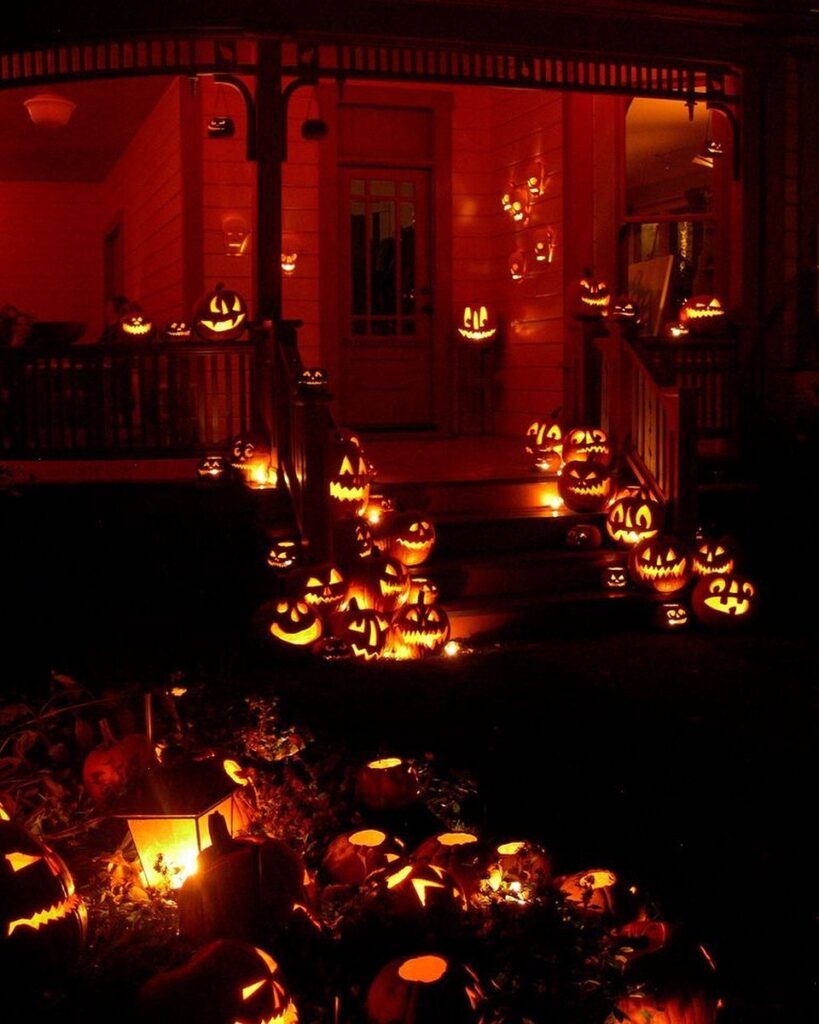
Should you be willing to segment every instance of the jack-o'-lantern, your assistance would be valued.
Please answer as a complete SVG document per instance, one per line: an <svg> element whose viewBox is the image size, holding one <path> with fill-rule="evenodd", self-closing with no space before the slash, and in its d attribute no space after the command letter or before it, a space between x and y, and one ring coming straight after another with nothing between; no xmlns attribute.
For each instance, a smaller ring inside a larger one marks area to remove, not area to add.
<svg viewBox="0 0 819 1024"><path fill-rule="evenodd" d="M397 757L384 757L368 762L359 768L355 780L355 790L357 798L368 808L376 811L393 810L405 807L417 801L420 795L418 775L413 765L404 759Z"/></svg>
<svg viewBox="0 0 819 1024"><path fill-rule="evenodd" d="M426 913L434 914L465 910L467 905L465 895L452 876L444 869L428 862L406 863L398 862L371 874L366 884L367 894L374 898L383 900L390 917L407 918Z"/></svg>
<svg viewBox="0 0 819 1024"><path fill-rule="evenodd" d="M624 547L632 547L641 541L657 535L662 527L664 515L663 506L643 493L637 493L616 497L608 509L606 519L606 530L613 541Z"/></svg>
<svg viewBox="0 0 819 1024"><path fill-rule="evenodd" d="M194 320L194 329L201 339L210 342L220 342L238 339L245 331L247 324L247 306L242 296L236 291L226 288L220 282L213 291L206 295L199 305Z"/></svg>
<svg viewBox="0 0 819 1024"><path fill-rule="evenodd" d="M628 296L621 296L615 300L612 309L612 319L620 323L626 328L639 326L641 319L641 315L639 306L636 301Z"/></svg>
<svg viewBox="0 0 819 1024"><path fill-rule="evenodd" d="M575 913L610 923L619 922L632 919L638 915L640 908L635 888L626 886L618 877L616 873L608 869L595 868L562 877L556 880L558 892L569 908Z"/></svg>
<svg viewBox="0 0 819 1024"><path fill-rule="evenodd" d="M442 832L423 841L412 855L412 860L416 862L427 861L443 868L451 874L469 900L477 890L486 867L486 853L476 834L468 831Z"/></svg>
<svg viewBox="0 0 819 1024"><path fill-rule="evenodd" d="M248 433L236 437L231 444L231 467L249 488L262 488L275 484L276 470L272 463L271 447L265 436L259 433Z"/></svg>
<svg viewBox="0 0 819 1024"><path fill-rule="evenodd" d="M471 969L439 954L425 954L393 960L383 967L372 981L366 996L366 1011L368 1024L462 1024L475 1024L478 1019L478 1008L484 997L476 975Z"/></svg>
<svg viewBox="0 0 819 1024"><path fill-rule="evenodd" d="M368 504L370 485L370 475L367 463L360 446L350 437L337 440L331 456L331 469L329 481L329 495L336 516L362 516L365 512Z"/></svg>
<svg viewBox="0 0 819 1024"><path fill-rule="evenodd" d="M731 574L735 567L735 559L730 540L726 538L715 539L703 537L695 542L692 557L692 567L694 574L701 577L716 574Z"/></svg>
<svg viewBox="0 0 819 1024"><path fill-rule="evenodd" d="M673 933L672 926L663 921L641 917L627 922L615 928L612 932L622 944L617 952L622 955L629 961L637 957L662 949L669 941Z"/></svg>
<svg viewBox="0 0 819 1024"><path fill-rule="evenodd" d="M573 525L567 532L566 537L566 544L569 548L581 550L590 550L599 548L602 543L602 536L600 531L594 524L586 523Z"/></svg>
<svg viewBox="0 0 819 1024"><path fill-rule="evenodd" d="M195 872L188 876L178 893L180 934L195 943L202 944L217 938L230 938L257 942L285 928L297 910L309 907L309 895L306 888L308 878L303 861L283 840L258 836L232 837L223 816L217 812L209 816L208 825L211 843L199 852Z"/></svg>
<svg viewBox="0 0 819 1024"><path fill-rule="evenodd" d="M412 577L410 581L410 587L407 604L432 604L436 603L439 591L437 586L430 578L419 576L417 577Z"/></svg>
<svg viewBox="0 0 819 1024"><path fill-rule="evenodd" d="M685 341L691 334L687 325L678 321L671 321L666 324L664 328L664 336L671 341Z"/></svg>
<svg viewBox="0 0 819 1024"><path fill-rule="evenodd" d="M633 547L629 559L629 569L632 579L640 585L651 588L660 593L672 593L686 586L691 577L691 559L685 546L676 538L663 534L659 534L638 543Z"/></svg>
<svg viewBox="0 0 819 1024"><path fill-rule="evenodd" d="M466 340L475 343L483 343L491 341L497 332L494 315L486 305L476 304L464 306L462 324L458 329L458 333Z"/></svg>
<svg viewBox="0 0 819 1024"><path fill-rule="evenodd" d="M726 323L726 311L721 300L717 296L705 295L697 295L684 300L679 310L679 321L687 327L693 333L698 335L717 334L724 330Z"/></svg>
<svg viewBox="0 0 819 1024"><path fill-rule="evenodd" d="M165 328L163 334L164 339L168 341L187 341L190 339L192 330L191 326L188 322L180 320L176 320L168 323Z"/></svg>
<svg viewBox="0 0 819 1024"><path fill-rule="evenodd" d="M611 464L613 457L613 449L607 433L602 428L581 426L570 429L564 434L562 455L565 462L576 461L591 461L606 466Z"/></svg>
<svg viewBox="0 0 819 1024"><path fill-rule="evenodd" d="M301 546L298 540L293 538L281 538L274 541L267 551L266 560L268 567L278 572L290 571L299 562Z"/></svg>
<svg viewBox="0 0 819 1024"><path fill-rule="evenodd" d="M329 375L326 369L319 367L308 367L301 372L298 378L297 384L300 392L307 394L316 393L325 394L329 386Z"/></svg>
<svg viewBox="0 0 819 1024"><path fill-rule="evenodd" d="M365 828L343 834L335 838L329 846L322 863L323 869L330 880L335 883L349 885L360 885L372 872L388 866L401 858L404 854L404 845L402 841L378 829Z"/></svg>
<svg viewBox="0 0 819 1024"><path fill-rule="evenodd" d="M359 559L350 572L347 586L345 603L349 605L356 601L359 608L376 610L382 612L392 613L406 602L410 587L410 577L404 565L396 559L385 555L374 556L364 559Z"/></svg>
<svg viewBox="0 0 819 1024"><path fill-rule="evenodd" d="M154 324L140 312L131 312L121 318L118 325L118 330L121 340L128 342L140 342L152 340L155 332Z"/></svg>
<svg viewBox="0 0 819 1024"><path fill-rule="evenodd" d="M335 556L342 568L349 571L355 567L361 559L367 559L373 555L375 543L372 531L366 519L362 518L336 520L333 524L333 548Z"/></svg>
<svg viewBox="0 0 819 1024"><path fill-rule="evenodd" d="M564 464L557 481L559 494L568 508L577 512L596 512L604 508L612 489L612 479L607 468L600 464L589 461L569 461Z"/></svg>
<svg viewBox="0 0 819 1024"><path fill-rule="evenodd" d="M520 281L526 276L527 266L526 255L523 250L518 249L509 256L508 265L510 276L513 281Z"/></svg>
<svg viewBox="0 0 819 1024"><path fill-rule="evenodd" d="M686 627L689 622L689 614L687 606L677 601L660 602L656 610L654 620L658 628L665 631L675 632Z"/></svg>
<svg viewBox="0 0 819 1024"><path fill-rule="evenodd" d="M660 949L630 959L623 974L627 994L617 1000L615 1013L610 1019L632 1024L715 1024L720 1004L714 961L704 946L695 944L678 933L672 932Z"/></svg>
<svg viewBox="0 0 819 1024"><path fill-rule="evenodd" d="M375 542L379 549L387 555L396 559L406 566L417 566L426 561L433 549L436 538L435 527L429 518L412 513L395 513L382 519L381 523L374 529Z"/></svg>
<svg viewBox="0 0 819 1024"><path fill-rule="evenodd" d="M345 611L340 612L333 616L333 630L335 635L349 645L354 658L369 661L382 657L387 644L390 623L387 615L376 609L359 607L354 598Z"/></svg>
<svg viewBox="0 0 819 1024"><path fill-rule="evenodd" d="M217 480L223 478L227 467L226 459L221 455L206 455L197 466L197 474L200 479L213 480Z"/></svg>
<svg viewBox="0 0 819 1024"><path fill-rule="evenodd" d="M526 434L524 451L533 469L540 472L554 474L559 470L563 462L563 427L557 418L558 410L555 410L547 417L533 421L529 426Z"/></svg>
<svg viewBox="0 0 819 1024"><path fill-rule="evenodd" d="M742 626L754 617L757 609L757 590L755 584L747 578L733 573L705 575L697 583L692 593L692 607L697 618L704 623L713 626L732 628Z"/></svg>
<svg viewBox="0 0 819 1024"><path fill-rule="evenodd" d="M346 642L332 635L329 635L322 638L313 646L312 652L315 656L327 662L331 662L348 661L352 659L353 655L351 648Z"/></svg>
<svg viewBox="0 0 819 1024"><path fill-rule="evenodd" d="M368 498L368 502L364 516L371 526L376 526L386 515L398 511L398 507L395 501L391 497L371 490Z"/></svg>
<svg viewBox="0 0 819 1024"><path fill-rule="evenodd" d="M516 840L498 844L489 859L488 868L480 883L480 892L484 897L493 901L524 903L545 892L550 885L552 874L551 859L547 851L540 845L524 840Z"/></svg>
<svg viewBox="0 0 819 1024"><path fill-rule="evenodd" d="M314 565L296 570L287 577L287 590L317 612L326 616L339 607L344 599L347 586L340 569L333 563L328 562Z"/></svg>
<svg viewBox="0 0 819 1024"><path fill-rule="evenodd" d="M607 316L611 297L608 285L604 280L599 280L593 277L590 271L587 271L583 278L579 280L574 309L574 316L578 319L588 319L592 320L601 319Z"/></svg>
<svg viewBox="0 0 819 1024"><path fill-rule="evenodd" d="M153 750L147 736L135 733L129 734L116 741L107 722L103 719L100 723L103 742L88 753L84 761L82 775L84 788L97 807L105 807L124 792L128 785L151 768L155 762Z"/></svg>
<svg viewBox="0 0 819 1024"><path fill-rule="evenodd" d="M612 590L623 590L627 588L629 584L629 576L626 564L616 563L604 567L602 575L602 582L605 589Z"/></svg>
<svg viewBox="0 0 819 1024"><path fill-rule="evenodd" d="M83 946L86 937L87 915L84 903L75 890L73 879L66 865L56 853L17 823L1 818L0 823L0 978L17 983L37 977L42 985L45 971L53 972L70 965Z"/></svg>
<svg viewBox="0 0 819 1024"><path fill-rule="evenodd" d="M213 941L195 952L190 960L179 967L161 972L144 984L139 995L140 1019L156 1024L179 1024L183 1021L193 1024L298 1024L299 1016L297 1007L286 987L277 962L262 949L238 940L223 939Z"/></svg>
<svg viewBox="0 0 819 1024"><path fill-rule="evenodd" d="M439 604L407 604L395 615L392 626L394 652L398 657L415 658L435 654L441 651L450 638L450 624L447 614Z"/></svg>
<svg viewBox="0 0 819 1024"><path fill-rule="evenodd" d="M307 648L318 640L324 632L324 626L320 613L300 597L282 597L262 606L256 616L261 622L267 634L275 640L289 647Z"/></svg>

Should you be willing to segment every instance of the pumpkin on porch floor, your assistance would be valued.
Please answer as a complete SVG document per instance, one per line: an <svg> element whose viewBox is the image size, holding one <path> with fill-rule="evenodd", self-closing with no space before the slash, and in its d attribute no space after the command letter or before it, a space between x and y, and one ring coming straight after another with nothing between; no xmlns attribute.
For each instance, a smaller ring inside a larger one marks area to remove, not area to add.
<svg viewBox="0 0 819 1024"><path fill-rule="evenodd" d="M159 973L144 984L139 995L140 1019L151 1024L265 1024L298 1024L299 1016L297 1008L283 981L277 962L263 950L243 942L232 940L217 940L196 951L188 962L179 967Z"/></svg>
<svg viewBox="0 0 819 1024"><path fill-rule="evenodd" d="M193 324L194 330L201 339L207 342L224 342L238 339L244 332L247 326L248 309L245 300L238 292L219 283L216 288L202 299L195 313Z"/></svg>
<svg viewBox="0 0 819 1024"><path fill-rule="evenodd" d="M223 455L205 455L197 466L197 476L201 479L206 479L217 480L224 477L227 467L227 461Z"/></svg>
<svg viewBox="0 0 819 1024"><path fill-rule="evenodd" d="M388 614L372 608L360 608L354 598L345 610L336 612L331 619L331 628L335 636L349 646L354 658L368 661L381 658L387 645L390 623Z"/></svg>
<svg viewBox="0 0 819 1024"><path fill-rule="evenodd" d="M284 596L265 603L258 609L253 618L256 629L264 640L272 639L288 648L307 650L321 638L324 632L324 623L320 613L309 605L301 598L293 596Z"/></svg>
<svg viewBox="0 0 819 1024"><path fill-rule="evenodd" d="M483 996L477 977L471 969L438 954L425 954L393 960L381 969L370 985L366 999L367 1024L472 1024L478 1020L478 1008Z"/></svg>
<svg viewBox="0 0 819 1024"><path fill-rule="evenodd" d="M701 577L716 574L729 574L733 572L735 567L735 555L733 549L734 545L728 537L716 538L702 537L695 541L692 557L692 568L695 575Z"/></svg>
<svg viewBox="0 0 819 1024"><path fill-rule="evenodd" d="M658 604L654 617L655 625L661 630L674 632L684 629L688 626L690 619L688 608L682 602L674 601L664 601Z"/></svg>
<svg viewBox="0 0 819 1024"><path fill-rule="evenodd" d="M638 584L655 590L660 593L671 593L686 587L691 577L691 559L686 547L677 538L664 534L658 534L639 543L633 548L629 557L629 571L632 578Z"/></svg>
<svg viewBox="0 0 819 1024"><path fill-rule="evenodd" d="M704 576L696 584L692 593L692 608L697 618L706 625L722 628L738 628L753 620L757 610L758 595L756 585L749 578L733 573L722 573Z"/></svg>
<svg viewBox="0 0 819 1024"><path fill-rule="evenodd" d="M589 461L569 461L564 464L557 481L559 494L566 506L573 511L587 513L600 511L604 508L612 489L613 483L611 475L605 466Z"/></svg>
<svg viewBox="0 0 819 1024"><path fill-rule="evenodd" d="M404 842L378 829L359 829L336 837L329 846L322 862L324 872L332 882L347 885L360 885L372 872L385 867L401 858L405 853Z"/></svg>
<svg viewBox="0 0 819 1024"><path fill-rule="evenodd" d="M418 774L413 765L404 759L396 757L384 757L369 762L358 769L355 782L356 797L369 809L378 811L399 809L416 802L420 796Z"/></svg>
<svg viewBox="0 0 819 1024"><path fill-rule="evenodd" d="M391 643L396 656L412 659L436 654L441 651L450 638L450 624L449 619L443 607L437 604L405 604L395 615L391 629Z"/></svg>

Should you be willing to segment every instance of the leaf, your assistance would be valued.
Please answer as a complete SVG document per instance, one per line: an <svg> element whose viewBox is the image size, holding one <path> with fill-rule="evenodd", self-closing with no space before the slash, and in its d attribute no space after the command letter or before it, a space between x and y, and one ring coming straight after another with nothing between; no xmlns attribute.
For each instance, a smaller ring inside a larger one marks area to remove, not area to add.
<svg viewBox="0 0 819 1024"><path fill-rule="evenodd" d="M27 717L31 717L32 713L30 708L24 704L19 703L17 704L12 704L0 709L0 726L9 726L21 718Z"/></svg>
<svg viewBox="0 0 819 1024"><path fill-rule="evenodd" d="M79 684L76 679L69 675L60 673L52 669L50 676L53 681L68 689L75 689L79 688Z"/></svg>

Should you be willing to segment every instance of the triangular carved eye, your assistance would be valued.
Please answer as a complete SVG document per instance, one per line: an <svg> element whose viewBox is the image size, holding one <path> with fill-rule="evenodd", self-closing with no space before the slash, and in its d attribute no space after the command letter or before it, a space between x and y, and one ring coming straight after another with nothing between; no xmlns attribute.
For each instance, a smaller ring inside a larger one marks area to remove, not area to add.
<svg viewBox="0 0 819 1024"><path fill-rule="evenodd" d="M362 620L356 620L351 622L348 627L351 632L361 633L365 633L365 622Z"/></svg>
<svg viewBox="0 0 819 1024"><path fill-rule="evenodd" d="M322 582L316 576L312 576L307 580L306 587L310 588L321 587L323 586Z"/></svg>
<svg viewBox="0 0 819 1024"><path fill-rule="evenodd" d="M725 548L718 544L714 552L715 556L720 556L724 554L725 554Z"/></svg>
<svg viewBox="0 0 819 1024"><path fill-rule="evenodd" d="M242 1000L246 1001L251 998L251 996L264 986L266 980L260 980L242 988L241 995Z"/></svg>
<svg viewBox="0 0 819 1024"><path fill-rule="evenodd" d="M353 475L353 469L352 464L348 456L345 455L342 460L340 471L340 475Z"/></svg>
<svg viewBox="0 0 819 1024"><path fill-rule="evenodd" d="M396 567L388 563L385 567L385 576L397 576L398 572Z"/></svg>
<svg viewBox="0 0 819 1024"><path fill-rule="evenodd" d="M5 859L9 864L13 872L17 872L43 859L41 855L31 855L20 852L13 852L4 855Z"/></svg>
<svg viewBox="0 0 819 1024"><path fill-rule="evenodd" d="M666 555L666 561L671 562L675 562L678 556L674 549L669 549Z"/></svg>
<svg viewBox="0 0 819 1024"><path fill-rule="evenodd" d="M330 584L336 584L341 583L343 578L339 572L334 568L330 570L329 581Z"/></svg>

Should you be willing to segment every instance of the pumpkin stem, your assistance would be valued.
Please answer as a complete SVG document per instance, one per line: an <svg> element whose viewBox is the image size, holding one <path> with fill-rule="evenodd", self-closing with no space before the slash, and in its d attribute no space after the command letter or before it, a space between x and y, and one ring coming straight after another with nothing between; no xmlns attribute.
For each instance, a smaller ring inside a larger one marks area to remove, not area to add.
<svg viewBox="0 0 819 1024"><path fill-rule="evenodd" d="M233 840L230 834L225 818L220 812L216 811L208 816L208 828L212 846L214 850L220 850L233 845Z"/></svg>

